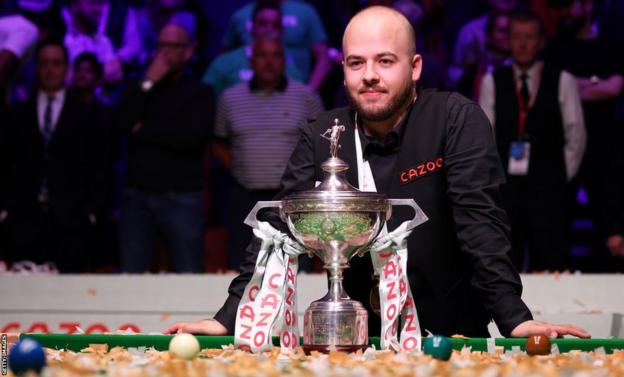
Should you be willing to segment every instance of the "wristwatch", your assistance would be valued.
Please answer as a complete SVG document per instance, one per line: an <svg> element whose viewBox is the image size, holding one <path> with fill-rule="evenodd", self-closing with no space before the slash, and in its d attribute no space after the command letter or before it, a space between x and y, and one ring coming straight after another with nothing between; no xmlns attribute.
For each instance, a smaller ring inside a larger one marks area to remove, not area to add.
<svg viewBox="0 0 624 377"><path fill-rule="evenodd" d="M141 81L141 89L143 92L147 92L151 90L154 85L154 82L148 79Z"/></svg>

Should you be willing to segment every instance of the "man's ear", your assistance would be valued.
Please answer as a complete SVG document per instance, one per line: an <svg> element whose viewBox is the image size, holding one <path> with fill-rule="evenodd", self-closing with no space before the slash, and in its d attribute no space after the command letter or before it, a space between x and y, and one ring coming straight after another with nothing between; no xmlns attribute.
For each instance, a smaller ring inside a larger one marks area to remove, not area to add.
<svg viewBox="0 0 624 377"><path fill-rule="evenodd" d="M423 63L421 55L417 54L416 53L412 59L411 65L412 69L412 81L416 81L420 78L422 70L422 65Z"/></svg>

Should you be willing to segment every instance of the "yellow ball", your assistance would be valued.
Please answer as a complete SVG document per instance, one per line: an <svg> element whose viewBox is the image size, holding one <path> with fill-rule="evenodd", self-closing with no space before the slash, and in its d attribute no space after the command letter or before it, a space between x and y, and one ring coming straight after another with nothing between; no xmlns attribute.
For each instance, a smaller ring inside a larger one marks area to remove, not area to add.
<svg viewBox="0 0 624 377"><path fill-rule="evenodd" d="M198 341L195 336L189 334L183 333L185 334L179 334L173 337L169 345L169 350L175 357L183 359L192 359L199 353L200 349L200 345Z"/></svg>

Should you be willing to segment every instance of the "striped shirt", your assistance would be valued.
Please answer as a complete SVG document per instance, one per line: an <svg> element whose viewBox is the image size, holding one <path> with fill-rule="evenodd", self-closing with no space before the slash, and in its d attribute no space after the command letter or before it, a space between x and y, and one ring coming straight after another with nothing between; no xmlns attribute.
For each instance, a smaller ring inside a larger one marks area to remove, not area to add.
<svg viewBox="0 0 624 377"><path fill-rule="evenodd" d="M229 139L232 156L232 174L237 181L247 189L254 190L279 188L281 176L289 158L299 138L299 125L303 124L308 118L324 110L320 99L314 90L301 83L289 80L284 91L275 91L252 90L249 83L241 83L224 91L219 101L214 136Z"/></svg>

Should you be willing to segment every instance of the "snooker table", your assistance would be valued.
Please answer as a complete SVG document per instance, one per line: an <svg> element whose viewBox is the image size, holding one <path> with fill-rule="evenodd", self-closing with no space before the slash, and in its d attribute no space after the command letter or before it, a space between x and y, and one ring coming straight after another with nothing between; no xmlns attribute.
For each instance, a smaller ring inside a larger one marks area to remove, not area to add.
<svg viewBox="0 0 624 377"><path fill-rule="evenodd" d="M120 346L125 348L132 347L151 347L161 351L166 351L173 335L156 335L134 334L130 335L82 334L21 334L20 338L33 338L40 342L43 346L54 349L65 349L77 352L91 344L108 344L109 348ZM615 350L624 350L624 339L592 339L560 338L551 340L552 344L556 344L561 352L568 352L573 350L590 351L603 347L607 353L611 353ZM487 351L486 338L450 338L454 350L461 350L464 346L471 347L472 351ZM233 336L197 336L202 349L220 349L224 346L234 343ZM495 344L509 350L516 346L523 350L526 339L522 338L495 338ZM379 349L379 337L370 337L369 343ZM274 345L279 346L279 340L276 336L273 340Z"/></svg>
<svg viewBox="0 0 624 377"><path fill-rule="evenodd" d="M293 353L280 353L279 347L256 355L227 346L233 343L233 336L197 336L203 350L191 360L177 358L170 352L165 352L172 335L129 335L83 334L79 335L43 334L21 334L20 338L34 338L46 347L46 365L40 372L41 377L83 377L87 376L136 377L167 377L204 376L237 377L405 377L413 376L424 377L534 377L538 376L559 377L615 377L624 376L624 350L624 339L556 339L552 342L557 344L561 352L540 356L530 356L519 350L525 344L525 339L495 339L497 348L486 353L487 339L454 338L450 340L454 350L449 360L439 360L420 353L394 353L390 351L377 351L371 348L356 353L332 352L324 355L315 352L306 356L300 347ZM371 338L370 343L378 347L379 338ZM8 377L14 376L9 370Z"/></svg>

